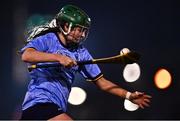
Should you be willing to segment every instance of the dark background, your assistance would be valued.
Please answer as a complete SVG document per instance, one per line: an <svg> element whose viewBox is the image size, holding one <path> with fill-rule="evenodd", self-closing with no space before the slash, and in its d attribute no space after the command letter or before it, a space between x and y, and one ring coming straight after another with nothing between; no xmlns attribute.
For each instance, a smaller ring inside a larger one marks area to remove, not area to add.
<svg viewBox="0 0 180 121"><path fill-rule="evenodd" d="M141 59L138 64L141 66L141 76L136 82L130 83L125 82L122 75L123 67L122 65L100 65L105 77L111 80L115 83L130 91L143 91L151 95L152 97L151 107L144 109L145 110L139 109L133 112L126 111L123 106L124 100L120 98L103 92L97 89L93 84L84 81L82 77L78 75L74 84L74 86L79 86L86 90L88 98L82 105L76 106L68 105L68 114L72 116L75 119L180 119L179 106L180 101L179 94L180 83L179 64L180 59L179 54L180 50L179 35L179 2L171 0L109 0L105 1L81 0L25 0L14 0L10 1L1 1L1 21L0 30L1 35L0 46L1 60L0 109L0 119L18 119L22 102L27 88L28 78L26 67L24 63L20 61L20 56L18 56L17 51L23 45L27 20L31 15L36 14L44 16L49 15L53 16L59 11L61 7L67 4L73 4L78 6L88 13L92 20L92 24L89 36L85 43L86 46L94 57L95 58L112 56L118 54L121 49L125 47L138 52L142 55ZM169 88L162 90L158 89L154 84L154 73L160 68L165 68L172 74L172 83Z"/></svg>

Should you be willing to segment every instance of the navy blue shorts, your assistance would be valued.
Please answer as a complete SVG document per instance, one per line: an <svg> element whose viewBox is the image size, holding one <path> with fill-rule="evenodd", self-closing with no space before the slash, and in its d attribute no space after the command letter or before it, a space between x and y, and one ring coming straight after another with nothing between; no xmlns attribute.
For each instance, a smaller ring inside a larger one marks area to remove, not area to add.
<svg viewBox="0 0 180 121"><path fill-rule="evenodd" d="M60 111L59 108L56 104L52 103L39 103L27 109L22 111L21 121L22 120L33 120L37 119L42 120L47 120L51 118L61 114L64 113L61 109Z"/></svg>

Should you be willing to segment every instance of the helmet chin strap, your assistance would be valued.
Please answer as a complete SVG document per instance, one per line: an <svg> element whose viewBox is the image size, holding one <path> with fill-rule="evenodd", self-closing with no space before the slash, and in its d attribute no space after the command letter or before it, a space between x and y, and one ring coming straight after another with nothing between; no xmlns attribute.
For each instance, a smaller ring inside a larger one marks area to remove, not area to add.
<svg viewBox="0 0 180 121"><path fill-rule="evenodd" d="M68 27L68 31L66 32L63 30L61 26L60 27L61 32L62 31L64 35L66 35L70 33L72 27L72 23L70 23Z"/></svg>

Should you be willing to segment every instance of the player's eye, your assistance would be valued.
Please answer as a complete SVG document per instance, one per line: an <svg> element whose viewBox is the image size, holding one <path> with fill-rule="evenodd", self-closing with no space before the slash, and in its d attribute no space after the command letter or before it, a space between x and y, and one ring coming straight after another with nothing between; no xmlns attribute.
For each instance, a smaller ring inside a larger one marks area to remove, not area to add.
<svg viewBox="0 0 180 121"><path fill-rule="evenodd" d="M74 27L73 30L78 31L80 33L87 33L87 28L79 27Z"/></svg>

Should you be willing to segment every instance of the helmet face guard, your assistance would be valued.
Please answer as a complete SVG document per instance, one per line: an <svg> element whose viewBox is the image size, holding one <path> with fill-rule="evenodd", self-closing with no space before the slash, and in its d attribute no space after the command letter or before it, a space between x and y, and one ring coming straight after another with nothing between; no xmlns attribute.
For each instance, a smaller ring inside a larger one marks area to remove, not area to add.
<svg viewBox="0 0 180 121"><path fill-rule="evenodd" d="M58 26L61 31L66 35L70 32L72 28L77 27L77 26L82 28L83 29L87 29L87 30L86 34L85 39L87 38L89 27L90 29L91 21L88 15L82 10L76 6L72 5L67 5L63 7L57 15L55 19L56 19L57 23ZM68 23L68 30L66 33L63 28L64 28L65 23Z"/></svg>

